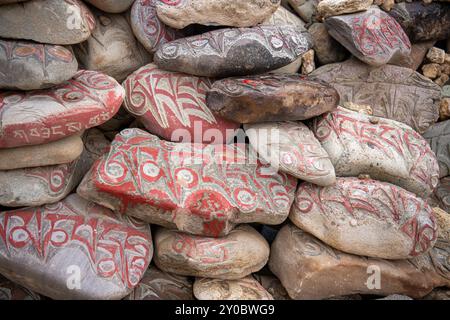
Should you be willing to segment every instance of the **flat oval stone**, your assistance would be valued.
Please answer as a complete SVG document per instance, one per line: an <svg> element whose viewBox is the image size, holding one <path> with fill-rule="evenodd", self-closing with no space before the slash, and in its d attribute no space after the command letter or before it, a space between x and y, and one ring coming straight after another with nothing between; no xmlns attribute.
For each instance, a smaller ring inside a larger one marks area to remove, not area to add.
<svg viewBox="0 0 450 320"><path fill-rule="evenodd" d="M208 78L201 78L184 74L161 70L155 64L148 64L130 75L123 84L126 94L124 105L128 112L137 117L149 132L157 135L169 141L183 142L214 143L226 143L234 137L235 130L239 128L240 124L225 120L213 114L206 104L206 93L210 88L212 84ZM213 133L216 139L212 139L208 132Z"/></svg>
<svg viewBox="0 0 450 320"><path fill-rule="evenodd" d="M257 280L250 275L244 278L236 280L209 279L207 278L197 278L193 288L195 297L199 300L274 300L272 296L267 291Z"/></svg>
<svg viewBox="0 0 450 320"><path fill-rule="evenodd" d="M335 171L332 163L328 155L314 135L306 125L300 122L270 122L268 123L262 123L246 125L244 127L247 136L253 149L257 152L259 156L269 163L276 169L287 173L301 180L311 182L315 184L325 186L334 184L336 180Z"/></svg>
<svg viewBox="0 0 450 320"><path fill-rule="evenodd" d="M154 53L160 45L174 40L178 38L182 37L182 33L165 25L158 17L156 11L156 4L157 0L136 0L133 5L130 13L131 21L131 26L136 37L148 52Z"/></svg>
<svg viewBox="0 0 450 320"><path fill-rule="evenodd" d="M229 120L241 123L250 123L272 121L306 120L332 110L336 108L339 100L339 96L336 90L323 81L313 81L306 77L298 75L278 75L271 74L267 75L250 76L224 79L215 82L212 87L207 93L206 98L207 106L217 115Z"/></svg>
<svg viewBox="0 0 450 320"><path fill-rule="evenodd" d="M132 220L128 217L117 215L107 209L85 200L74 193L62 201L52 205L19 209L12 211L0 212L0 272L17 283L53 299L120 299L126 296L140 281L152 258L153 251L152 240L149 226Z"/></svg>
<svg viewBox="0 0 450 320"><path fill-rule="evenodd" d="M199 35L177 40L161 45L154 57L154 62L162 69L187 73L199 76L214 77L223 77L263 73L283 67L291 63L312 47L310 35L297 26L261 26L250 28L220 29Z"/></svg>
<svg viewBox="0 0 450 320"><path fill-rule="evenodd" d="M89 10L83 2L78 0L63 1L59 0L32 0L22 3L18 3L0 7L0 37L7 38L31 40L42 43L65 45L69 45L79 43L87 40L95 26L95 21Z"/></svg>
<svg viewBox="0 0 450 320"><path fill-rule="evenodd" d="M78 67L77 61L70 50L62 46L38 44L32 42L24 41L4 40L0 38L0 89L7 89L30 90L48 88L66 81L70 79L77 73Z"/></svg>
<svg viewBox="0 0 450 320"><path fill-rule="evenodd" d="M100 125L110 119L119 109L124 97L124 90L113 78L94 71L79 71L74 78L62 84L49 89L24 92L0 92L0 130L2 134L0 138L0 148L9 148L27 145L36 145L58 140L77 133L89 128Z"/></svg>
<svg viewBox="0 0 450 320"><path fill-rule="evenodd" d="M271 168L258 162L255 155L245 154L248 150L244 146L234 145L210 145L166 142L139 129L127 129L118 134L112 144L109 154L96 163L82 181L77 192L82 196L106 207L167 228L175 228L190 233L216 237L228 234L235 224L257 222L268 224L280 224L287 218L294 196L297 180L283 173L272 172Z"/></svg>
<svg viewBox="0 0 450 320"><path fill-rule="evenodd" d="M329 34L345 47L356 57L367 64L375 66L381 66L388 63L393 64L401 63L409 60L409 56L411 51L411 44L408 37L405 33L400 25L389 15L375 6L366 11L331 17L325 19L325 24L328 30Z"/></svg>
<svg viewBox="0 0 450 320"><path fill-rule="evenodd" d="M125 11L132 5L134 0L85 0L89 3L93 5L99 9L105 12L112 13L120 13Z"/></svg>
<svg viewBox="0 0 450 320"><path fill-rule="evenodd" d="M317 8L317 16L321 19L327 18L332 16L336 16L345 14L358 12L365 11L370 8L374 0L323 0L318 3Z"/></svg>
<svg viewBox="0 0 450 320"><path fill-rule="evenodd" d="M436 155L439 165L439 175L441 178L450 175L450 119L442 122L437 123L430 127L423 135L430 145L432 150Z"/></svg>
<svg viewBox="0 0 450 320"><path fill-rule="evenodd" d="M432 248L437 238L437 227L432 209L424 200L405 190L392 184L369 179L351 178L338 178L335 186L327 187L321 187L308 183L302 183L296 193L296 199L291 211L290 218L295 225L303 230L312 234L334 248L353 254L388 259L406 259L423 254Z"/></svg>
<svg viewBox="0 0 450 320"><path fill-rule="evenodd" d="M424 3L420 1L415 1L410 3L404 2L395 4L389 13L403 28L412 42L416 42L430 40L443 40L450 37L450 4L442 2Z"/></svg>
<svg viewBox="0 0 450 320"><path fill-rule="evenodd" d="M441 96L440 87L429 79L410 69L389 65L373 68L355 59L351 59L341 63L332 64L321 67L310 74L311 78L324 80L336 89L339 93L341 106L348 101L360 105L369 105L373 111L373 115L403 122L420 133L424 132L439 119L439 107Z"/></svg>
<svg viewBox="0 0 450 320"><path fill-rule="evenodd" d="M155 253L154 260L156 265L162 270L181 275L231 280L240 279L254 272L258 271L267 263L269 256L269 246L263 237L254 229L247 225L240 225L226 236L221 238L214 238L189 235L182 232L160 228L156 230L154 239L155 243Z"/></svg>
<svg viewBox="0 0 450 320"><path fill-rule="evenodd" d="M419 134L406 125L392 120L369 116L345 109L340 108L316 120L313 126L313 132L328 154L334 166L337 176L348 176L369 175L374 179L390 182L426 198L433 192L439 181L439 169L437 160L427 141Z"/></svg>
<svg viewBox="0 0 450 320"><path fill-rule="evenodd" d="M159 18L167 25L177 29L181 29L191 24L215 25L239 27L252 27L262 22L274 12L280 5L280 0L248 0L244 1L238 0L217 0L213 1L207 0L180 0L172 1L163 0L156 2L157 13Z"/></svg>

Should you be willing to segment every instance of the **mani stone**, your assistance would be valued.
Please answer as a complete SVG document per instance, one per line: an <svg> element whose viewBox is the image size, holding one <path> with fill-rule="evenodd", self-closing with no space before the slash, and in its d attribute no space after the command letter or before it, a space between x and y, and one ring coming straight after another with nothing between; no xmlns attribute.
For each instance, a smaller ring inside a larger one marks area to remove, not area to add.
<svg viewBox="0 0 450 320"><path fill-rule="evenodd" d="M391 11L389 13L403 28L412 42L416 42L430 40L443 40L450 37L450 3L436 2L424 4L420 1L413 1L415 2L408 3L404 2L395 4Z"/></svg>
<svg viewBox="0 0 450 320"><path fill-rule="evenodd" d="M96 163L82 181L77 192L83 197L113 210L136 217L152 224L156 224L194 234L217 237L228 234L235 224L257 222L267 224L280 224L288 217L298 180L283 173L272 172L269 166L263 165L249 153L245 145L213 145L166 142L139 129L127 129L118 134L112 143L109 153Z"/></svg>
<svg viewBox="0 0 450 320"><path fill-rule="evenodd" d="M83 142L79 135L73 135L60 140L41 145L26 146L14 148L0 149L0 170L7 170L45 166L55 165L68 163L76 160L80 156L83 151Z"/></svg>
<svg viewBox="0 0 450 320"><path fill-rule="evenodd" d="M151 260L153 252L151 232L148 225L132 220L128 217L115 214L109 210L80 198L77 194L72 194L62 201L51 205L0 212L0 253L0 272L13 281L43 295L57 300L86 299L104 300L109 299L120 299L128 295L141 279Z"/></svg>
<svg viewBox="0 0 450 320"><path fill-rule="evenodd" d="M370 175L371 178L389 182L397 185L422 197L427 198L436 187L439 181L439 166L436 157L426 140L419 134L408 126L396 121L362 114L342 108L316 119L313 125L313 132L328 154L334 166L336 175L345 177L363 175Z"/></svg>
<svg viewBox="0 0 450 320"><path fill-rule="evenodd" d="M315 184L324 186L333 185L336 181L335 171L332 163L328 155L314 135L306 125L300 122L269 122L267 123L250 124L244 126L245 132L249 139L251 147L266 161L277 171L279 170L304 181L311 182Z"/></svg>
<svg viewBox="0 0 450 320"><path fill-rule="evenodd" d="M338 91L340 98L340 103L351 102L361 105L370 105L374 116L387 118L405 123L420 133L424 133L428 128L438 120L439 114L439 106L441 98L441 88L431 80L410 69L389 65L373 68L353 58L344 62L323 66L313 72L310 76L327 82Z"/></svg>
<svg viewBox="0 0 450 320"><path fill-rule="evenodd" d="M40 295L33 292L12 282L6 278L0 275L0 301L26 300L41 300Z"/></svg>
<svg viewBox="0 0 450 320"><path fill-rule="evenodd" d="M409 60L409 56L411 51L411 44L407 36L400 25L389 15L377 7L371 7L368 11L331 17L325 19L325 24L330 35L334 38L346 48L356 57L367 64L375 66L381 66L388 63L393 64L401 63Z"/></svg>
<svg viewBox="0 0 450 320"><path fill-rule="evenodd" d="M103 13L98 10L93 11L96 22L96 26L88 40L78 45L74 46L74 51L80 63L84 69L103 72L121 82L132 72L151 61L151 56L140 44L136 39L130 26L125 16L120 14L109 14Z"/></svg>
<svg viewBox="0 0 450 320"><path fill-rule="evenodd" d="M0 92L0 130L2 134L0 138L0 148L9 148L28 145L33 145L46 143L79 133L86 129L100 125L110 119L118 110L123 101L124 89L112 78L101 73L81 70L76 74L74 78L50 89L22 92Z"/></svg>
<svg viewBox="0 0 450 320"><path fill-rule="evenodd" d="M141 122L150 133L157 135L169 141L182 142L214 143L225 144L232 140L240 124L216 117L206 105L206 92L210 89L212 84L210 79L162 70L152 63L141 68L128 77L123 84L126 94L124 102L125 108ZM221 135L213 140L209 132Z"/></svg>
<svg viewBox="0 0 450 320"><path fill-rule="evenodd" d="M308 23L316 19L315 18L317 11L317 6L320 1L321 0L288 0L289 3L296 12L301 18L304 21Z"/></svg>
<svg viewBox="0 0 450 320"><path fill-rule="evenodd" d="M274 300L272 296L267 291L257 280L250 275L244 278L236 280L227 280L217 279L199 278L195 280L193 290L195 297L199 300Z"/></svg>
<svg viewBox="0 0 450 320"><path fill-rule="evenodd" d="M155 249L154 260L159 269L169 272L181 275L228 280L235 280L240 279L263 268L266 264L269 258L269 245L261 235L254 229L247 225L243 224L234 229L227 236L220 238L214 238L189 235L182 232L160 228L156 230L154 239Z"/></svg>
<svg viewBox="0 0 450 320"><path fill-rule="evenodd" d="M441 179L439 184L435 191L434 195L437 199L439 203L438 203L440 207L450 213L450 176L448 176Z"/></svg>
<svg viewBox="0 0 450 320"><path fill-rule="evenodd" d="M430 144L431 148L436 155L438 161L439 167L439 177L441 178L450 175L450 120L446 120L435 124L428 129L423 136L428 142Z"/></svg>
<svg viewBox="0 0 450 320"><path fill-rule="evenodd" d="M323 0L318 3L317 8L317 14L318 18L323 19L333 16L335 16L363 11L367 11L373 3L373 0Z"/></svg>
<svg viewBox="0 0 450 320"><path fill-rule="evenodd" d="M306 77L297 74L285 75L277 75L270 74L264 75L228 78L216 81L206 95L207 106L217 115L229 120L245 124L258 122L277 121L304 120L312 118L335 109L339 101L339 95L335 89L323 81L314 81Z"/></svg>
<svg viewBox="0 0 450 320"><path fill-rule="evenodd" d="M280 0L216 0L212 1L208 0L181 0L179 1L157 1L156 6L158 16L162 22L169 26L177 29L181 29L191 24L197 24L217 26L244 27L252 27L262 22L280 7Z"/></svg>
<svg viewBox="0 0 450 320"><path fill-rule="evenodd" d="M84 150L80 157L74 161L66 164L39 167L0 171L0 205L8 207L37 206L45 204L54 203L60 201L73 191L97 158L105 152L109 142L104 138L103 134L96 129L92 129L87 131L83 138L84 142Z"/></svg>
<svg viewBox="0 0 450 320"><path fill-rule="evenodd" d="M314 43L313 48L318 61L322 65L343 61L347 58L348 54L347 50L338 42L333 38L329 34L324 23L314 23L309 27L308 32L310 33Z"/></svg>
<svg viewBox="0 0 450 320"><path fill-rule="evenodd" d="M269 263L269 268L281 281L292 299L324 299L357 293L364 294L386 296L392 294L403 294L417 299L427 295L434 287L450 286L450 243L445 241L438 241L435 247L426 254L409 260L386 260L369 258L345 253L329 246L313 236L299 229L289 223L282 228L271 248L271 255Z"/></svg>
<svg viewBox="0 0 450 320"><path fill-rule="evenodd" d="M32 42L24 41L6 40L0 39L0 89L32 90L48 88L66 81L70 79L77 73L78 67L77 61L70 50L62 46L38 44Z"/></svg>
<svg viewBox="0 0 450 320"><path fill-rule="evenodd" d="M199 35L180 39L161 45L155 54L154 61L161 69L182 72L198 76L215 77L221 77L238 76L263 73L283 67L291 63L312 47L311 36L302 27L286 25L284 26L261 26L250 28L231 28L215 30Z"/></svg>
<svg viewBox="0 0 450 320"><path fill-rule="evenodd" d="M156 0L136 0L133 5L130 14L131 18L131 26L134 33L139 42L145 47L148 52L153 53L157 50L158 46L176 39L182 37L182 33L163 24L158 17L156 11Z"/></svg>
<svg viewBox="0 0 450 320"><path fill-rule="evenodd" d="M105 12L112 13L120 13L125 11L132 5L134 0L85 0L89 3L101 10Z"/></svg>
<svg viewBox="0 0 450 320"><path fill-rule="evenodd" d="M31 40L38 42L51 44L68 45L79 43L87 40L95 26L95 21L90 11L82 1L78 0L31 0L22 3L0 6L0 37L7 38Z"/></svg>
<svg viewBox="0 0 450 320"><path fill-rule="evenodd" d="M405 190L392 184L369 179L351 178L337 178L336 186L322 187L307 183L302 183L296 193L296 198L289 217L296 226L320 239L332 247L348 253L386 259L406 259L426 253L436 243L437 233L437 227L432 209L424 200Z"/></svg>
<svg viewBox="0 0 450 320"><path fill-rule="evenodd" d="M130 295L126 297L126 300L194 300L193 291L193 281L186 277L164 272L153 266L151 266L145 273L142 279Z"/></svg>

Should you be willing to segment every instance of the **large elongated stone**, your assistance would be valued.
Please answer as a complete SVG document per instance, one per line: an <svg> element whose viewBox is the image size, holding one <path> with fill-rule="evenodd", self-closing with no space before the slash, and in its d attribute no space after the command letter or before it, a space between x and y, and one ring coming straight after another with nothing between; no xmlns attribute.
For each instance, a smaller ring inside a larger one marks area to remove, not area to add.
<svg viewBox="0 0 450 320"><path fill-rule="evenodd" d="M440 177L444 177L450 175L450 119L442 122L437 123L429 128L424 134L424 138L428 141L433 151L436 155L439 165Z"/></svg>
<svg viewBox="0 0 450 320"><path fill-rule="evenodd" d="M218 279L224 279L229 280L240 279L254 272L258 271L267 263L269 256L269 246L263 237L254 229L247 225L242 225L231 231L229 235L221 238L213 238L189 235L178 231L172 231L162 228L157 229L155 233L155 253L154 260L156 265L162 270L176 274Z"/></svg>
<svg viewBox="0 0 450 320"><path fill-rule="evenodd" d="M317 8L317 14L318 18L322 19L330 17L335 16L363 11L369 9L373 2L373 0L323 0L318 3Z"/></svg>
<svg viewBox="0 0 450 320"><path fill-rule="evenodd" d="M76 44L85 41L90 35L95 26L95 21L89 10L83 2L79 0L31 0L26 2L2 6L0 8L0 37L18 39L33 40L37 42L64 45Z"/></svg>
<svg viewBox="0 0 450 320"><path fill-rule="evenodd" d="M440 239L429 253L409 260L386 260L370 258L348 254L332 248L313 236L289 224L282 228L272 246L269 264L270 269L281 281L292 299L323 299L356 293L386 296L392 294L403 294L415 298L423 297L436 287L445 286L450 286L450 242ZM369 275L380 274L381 283L371 280Z"/></svg>
<svg viewBox="0 0 450 320"><path fill-rule="evenodd" d="M86 0L86 1L105 12L114 13L118 13L126 11L133 3L134 0Z"/></svg>
<svg viewBox="0 0 450 320"><path fill-rule="evenodd" d="M300 27L294 26L259 26L252 28L218 29L196 36L180 39L161 45L154 57L154 62L163 69L187 73L200 76L215 77L223 77L263 73L286 66L310 49L312 45L310 35Z"/></svg>
<svg viewBox="0 0 450 320"><path fill-rule="evenodd" d="M0 148L8 148L26 145L35 145L58 140L67 136L75 134L89 128L100 125L110 119L119 109L124 97L124 90L113 78L94 71L79 71L73 79L50 89L22 92L0 92L0 130L2 134L0 138Z"/></svg>
<svg viewBox="0 0 450 320"><path fill-rule="evenodd" d="M214 113L227 119L241 123L249 123L275 121L305 120L330 111L336 108L339 100L339 96L336 90L323 81L314 81L299 75L259 75L239 78L229 78L217 81L207 93L207 105Z"/></svg>
<svg viewBox="0 0 450 320"><path fill-rule="evenodd" d="M222 119L214 115L206 105L206 92L211 86L211 81L207 78L201 78L184 74L161 70L152 63L134 72L123 84L126 92L125 107L129 112L138 118L148 131L170 141L209 143L226 143L232 139L239 124ZM209 133L218 135L214 142Z"/></svg>
<svg viewBox="0 0 450 320"><path fill-rule="evenodd" d="M314 122L313 132L329 155L337 176L357 176L361 174L366 174L376 179L393 183L415 193L420 196L426 198L433 192L439 181L439 167L436 157L426 140L419 134L408 126L396 121L365 115L339 107L337 110L325 115Z"/></svg>
<svg viewBox="0 0 450 320"><path fill-rule="evenodd" d="M275 173L246 153L246 148L233 145L210 145L166 142L139 129L128 129L122 131L113 142L109 153L95 163L78 188L78 192L81 196L114 210L133 216L153 224L157 224L191 233L217 237L226 234L238 223L258 222L268 224L279 224L286 219L292 203L297 180L283 173Z"/></svg>
<svg viewBox="0 0 450 320"><path fill-rule="evenodd" d="M310 77L326 81L339 92L341 106L346 102L351 102L361 105L369 105L373 111L373 115L387 118L405 123L420 133L425 132L430 126L436 122L439 116L439 107L441 95L440 87L429 79L410 69L389 65L377 68L372 68L354 58L345 62L327 65L315 70Z"/></svg>
<svg viewBox="0 0 450 320"><path fill-rule="evenodd" d="M24 41L4 40L0 39L0 89L9 89L30 90L48 88L61 83L71 78L76 74L78 67L77 61L70 50L61 46L37 44L32 42Z"/></svg>
<svg viewBox="0 0 450 320"><path fill-rule="evenodd" d="M238 0L217 0L213 1L207 0L182 0L180 1L157 1L156 5L158 16L165 24L178 29L181 29L191 24L216 25L240 27L252 27L262 22L276 10L280 5L280 0L248 0L244 1Z"/></svg>
<svg viewBox="0 0 450 320"><path fill-rule="evenodd" d="M87 201L74 194L58 203L41 207L33 207L0 213L0 273L17 283L39 293L54 299L122 299L138 284L150 262L153 252L152 240L149 226L132 220L128 217L115 214L107 209ZM72 288L69 275L78 276L79 286Z"/></svg>
<svg viewBox="0 0 450 320"><path fill-rule="evenodd" d="M380 66L389 63L394 64L408 62L411 49L411 44L408 37L405 33L400 25L389 15L377 7L371 7L369 10L357 13L330 17L325 20L325 24L328 29L329 34L350 51L356 57L369 65Z"/></svg>
<svg viewBox="0 0 450 320"><path fill-rule="evenodd" d="M250 275L244 278L236 280L228 280L216 279L200 278L196 279L193 289L195 297L199 300L273 300L273 298L257 280Z"/></svg>
<svg viewBox="0 0 450 320"><path fill-rule="evenodd" d="M335 186L327 187L321 187L308 183L301 184L296 194L296 199L291 211L290 218L295 225L317 237L329 245L343 251L359 255L388 259L404 259L413 257L423 254L433 247L437 237L437 227L432 209L424 200L405 190L391 184L369 179L361 180L357 178L338 178Z"/></svg>

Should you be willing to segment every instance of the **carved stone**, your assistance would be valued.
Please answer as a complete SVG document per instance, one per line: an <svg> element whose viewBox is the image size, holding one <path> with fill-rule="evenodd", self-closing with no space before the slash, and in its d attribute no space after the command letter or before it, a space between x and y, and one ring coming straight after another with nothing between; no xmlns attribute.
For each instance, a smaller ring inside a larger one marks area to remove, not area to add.
<svg viewBox="0 0 450 320"><path fill-rule="evenodd" d="M424 138L428 141L433 151L436 155L439 164L440 178L450 175L450 119L442 122L437 123L429 128L424 134Z"/></svg>

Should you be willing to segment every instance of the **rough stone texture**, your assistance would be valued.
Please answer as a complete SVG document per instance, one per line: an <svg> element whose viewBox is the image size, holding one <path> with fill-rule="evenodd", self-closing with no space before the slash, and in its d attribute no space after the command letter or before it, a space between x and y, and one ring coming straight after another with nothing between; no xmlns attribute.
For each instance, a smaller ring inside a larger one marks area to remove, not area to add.
<svg viewBox="0 0 450 320"><path fill-rule="evenodd" d="M145 273L145 275L130 295L126 297L126 300L194 300L193 291L193 281L186 277L164 272L153 266L151 266Z"/></svg>
<svg viewBox="0 0 450 320"><path fill-rule="evenodd" d="M228 143L234 136L235 130L239 128L240 124L225 120L215 116L206 105L206 92L211 86L211 80L207 78L201 78L184 74L161 70L155 64L148 64L130 75L123 84L126 94L124 105L128 112L136 116L149 132L157 135L169 141L182 142L215 143ZM216 141L209 136L208 131L218 136Z"/></svg>
<svg viewBox="0 0 450 320"><path fill-rule="evenodd" d="M213 238L189 235L181 232L173 231L162 228L156 230L154 239L155 243L155 253L154 260L156 265L162 270L176 274L217 279L231 280L240 279L252 273L260 270L267 262L269 258L269 246L263 237L254 229L247 225L240 225L226 236L221 238Z"/></svg>
<svg viewBox="0 0 450 320"><path fill-rule="evenodd" d="M445 59L445 54L446 54L444 50L440 48L435 47L431 47L427 53L426 58L431 62L440 64L444 63Z"/></svg>
<svg viewBox="0 0 450 320"><path fill-rule="evenodd" d="M307 75L309 74L316 69L315 60L315 54L314 50L311 49L302 55L302 59L301 74L303 75Z"/></svg>
<svg viewBox="0 0 450 320"><path fill-rule="evenodd" d="M180 32L167 26L161 22L157 15L155 4L157 0L136 0L133 5L131 11L131 26L136 37L140 42L149 52L154 53L157 49L159 45L172 41L182 36Z"/></svg>
<svg viewBox="0 0 450 320"><path fill-rule="evenodd" d="M33 292L12 282L6 278L0 275L0 301L26 300L41 300L40 295Z"/></svg>
<svg viewBox="0 0 450 320"><path fill-rule="evenodd" d="M446 120L450 118L450 97L446 97L441 100L439 115L440 120Z"/></svg>
<svg viewBox="0 0 450 320"><path fill-rule="evenodd" d="M125 11L132 5L134 0L85 0L89 3L93 5L99 9L105 12L112 13L120 13Z"/></svg>
<svg viewBox="0 0 450 320"><path fill-rule="evenodd" d="M6 40L0 39L0 89L9 89L30 90L48 88L61 83L73 77L76 73L78 69L78 65L77 61L69 49L61 46L37 44L32 42L24 41Z"/></svg>
<svg viewBox="0 0 450 320"><path fill-rule="evenodd" d="M394 295L390 295L386 297L377 299L378 300L413 300L413 299L407 296L403 295L393 294Z"/></svg>
<svg viewBox="0 0 450 320"><path fill-rule="evenodd" d="M450 243L440 240L429 253L409 260L387 260L369 258L348 254L332 248L311 235L289 224L282 228L272 246L269 267L281 281L292 299L321 299L346 295L356 293L386 296L392 294L402 294L415 298L423 297L435 287L450 286L450 275L449 271L450 263ZM374 285L368 287L367 283L376 285L376 281L369 281L376 271L380 271L381 285L378 290Z"/></svg>
<svg viewBox="0 0 450 320"><path fill-rule="evenodd" d="M428 64L424 64L421 69L424 76L430 79L436 79L441 73L441 66L438 64L434 63L430 63Z"/></svg>
<svg viewBox="0 0 450 320"><path fill-rule="evenodd" d="M33 40L37 42L53 44L66 45L75 44L87 40L95 26L95 21L89 10L82 1L76 0L32 0L27 2L8 5L0 7L0 37L18 39Z"/></svg>
<svg viewBox="0 0 450 320"><path fill-rule="evenodd" d="M442 40L450 37L450 3L436 2L429 4L425 4L420 1L416 1L409 3L405 2L397 3L389 13L403 28L412 42L431 40Z"/></svg>
<svg viewBox="0 0 450 320"><path fill-rule="evenodd" d="M450 289L446 288L437 288L435 289L423 298L425 300L450 300Z"/></svg>
<svg viewBox="0 0 450 320"><path fill-rule="evenodd" d="M374 179L385 181L395 184L420 196L426 198L433 192L439 181L439 166L436 157L426 140L418 133L402 123L387 119L365 115L338 107L338 110L331 112L316 120L313 126L313 132L329 155L337 176L348 176L369 175Z"/></svg>
<svg viewBox="0 0 450 320"><path fill-rule="evenodd" d="M337 178L336 186L326 187L321 187L308 183L302 183L297 191L296 198L289 217L294 224L303 230L312 234L334 248L350 253L378 258L391 259L405 259L420 255L428 251L435 243L437 236L437 227L431 207L424 201L408 191L390 184L369 179L361 179L353 178Z"/></svg>
<svg viewBox="0 0 450 320"><path fill-rule="evenodd" d="M113 77L118 81L122 81L132 72L151 61L151 56L141 45L136 39L131 28L124 15L118 14L107 14L95 9L93 12L96 22L96 26L88 40L78 45L74 46L74 51L80 63L85 69L99 71Z"/></svg>
<svg viewBox="0 0 450 320"><path fill-rule="evenodd" d="M348 53L346 49L338 42L331 37L328 32L325 24L321 23L315 23L310 26L308 30L311 35L314 44L313 47L318 62L322 65L343 61L348 57Z"/></svg>
<svg viewBox="0 0 450 320"><path fill-rule="evenodd" d="M300 122L270 122L247 125L243 126L249 139L251 147L259 154L259 157L270 163L273 168L287 173L301 180L324 186L333 185L336 181L335 170L327 153L322 147L320 143L306 125Z"/></svg>
<svg viewBox="0 0 450 320"><path fill-rule="evenodd" d="M450 175L450 119L442 122L437 123L428 129L426 133L422 136L430 143L431 148L436 155L439 164L440 178Z"/></svg>
<svg viewBox="0 0 450 320"><path fill-rule="evenodd" d="M308 78L298 75L270 75L264 75L229 78L216 81L206 95L207 106L217 115L229 120L241 123L250 123L272 121L305 120L330 111L336 108L339 98L337 91L326 83L322 81L312 81Z"/></svg>
<svg viewBox="0 0 450 320"><path fill-rule="evenodd" d="M447 212L438 207L432 208L435 215L438 228L439 239L440 238L445 239L445 240L450 242L450 214Z"/></svg>
<svg viewBox="0 0 450 320"><path fill-rule="evenodd" d="M191 24L215 25L241 27L252 27L262 22L275 12L280 5L280 0L217 0L213 1L207 0L183 0L179 1L157 1L156 5L158 17L167 25L177 29L181 29Z"/></svg>
<svg viewBox="0 0 450 320"><path fill-rule="evenodd" d="M420 133L424 132L437 121L439 114L439 106L441 94L439 86L418 73L410 69L389 65L377 68L372 68L354 59L345 62L327 65L316 70L311 74L311 78L316 78L326 81L338 91L340 96L340 103L351 102L362 105L370 105L373 111L373 115L399 121L408 125Z"/></svg>
<svg viewBox="0 0 450 320"><path fill-rule="evenodd" d="M320 1L321 0L288 0L289 3L292 7L302 19L306 22L310 22L314 20L317 10L317 6Z"/></svg>
<svg viewBox="0 0 450 320"><path fill-rule="evenodd" d="M103 134L96 129L91 129L83 137L85 147L81 156L76 160L68 164L3 171L0 171L0 205L9 207L38 206L45 204L54 203L60 201L73 191L97 158L104 153L110 142L104 138Z"/></svg>
<svg viewBox="0 0 450 320"><path fill-rule="evenodd" d="M312 46L310 35L298 26L260 26L252 28L219 29L199 35L176 40L160 46L154 57L154 62L161 68L166 70L183 72L199 76L216 77L223 77L245 75L263 73L283 67L294 61Z"/></svg>
<svg viewBox="0 0 450 320"><path fill-rule="evenodd" d="M195 297L199 300L274 300L272 296L266 290L257 280L250 275L244 278L236 280L227 280L217 279L199 278L194 282L194 286L193 288Z"/></svg>
<svg viewBox="0 0 450 320"><path fill-rule="evenodd" d="M19 209L0 213L0 219L3 229L0 235L0 272L13 281L30 289L53 299L120 299L127 295L139 282L150 262L153 252L152 240L149 226L130 219L124 216L116 215L107 209L89 202L74 194L56 204L39 207ZM80 289L70 289L71 279L78 271L80 276Z"/></svg>
<svg viewBox="0 0 450 320"><path fill-rule="evenodd" d="M411 52L411 44L407 36L400 25L389 15L377 7L372 7L364 12L330 17L325 20L325 24L328 30L329 34L345 47L357 58L370 65L377 66L381 66L388 63L392 64L403 63L409 60L409 56Z"/></svg>
<svg viewBox="0 0 450 320"><path fill-rule="evenodd" d="M322 19L327 18L331 16L344 15L342 14L353 13L363 11L369 9L373 2L373 0L323 0L318 3L317 8L317 18Z"/></svg>
<svg viewBox="0 0 450 320"><path fill-rule="evenodd" d="M441 179L439 184L434 194L438 201L438 205L444 210L449 213L450 213L450 176Z"/></svg>
<svg viewBox="0 0 450 320"><path fill-rule="evenodd" d="M256 161L256 155L250 155L245 145L211 145L184 143L172 143L164 141L139 129L128 129L121 132L112 143L110 152L95 164L79 186L78 192L81 196L114 210L119 211L151 223L181 230L190 233L217 237L228 233L238 223L260 222L266 224L280 224L287 218L298 180L283 173L275 173L271 168Z"/></svg>
<svg viewBox="0 0 450 320"><path fill-rule="evenodd" d="M416 43L411 46L411 52L409 58L409 59L397 64L399 66L412 69L413 70L417 70L421 64L422 64L429 49L433 47L436 41L432 40L430 41L425 41Z"/></svg>
<svg viewBox="0 0 450 320"><path fill-rule="evenodd" d="M258 281L269 293L274 299L275 300L291 300L286 290L283 286L278 278L274 276L266 275L254 274L254 276Z"/></svg>
<svg viewBox="0 0 450 320"><path fill-rule="evenodd" d="M58 140L77 133L89 128L100 125L110 119L118 110L123 100L124 90L114 79L103 74L93 71L79 71L74 78L62 84L49 89L24 92L0 92L0 130L2 134L0 138L0 148L9 148L27 145L36 145Z"/></svg>
<svg viewBox="0 0 450 320"><path fill-rule="evenodd" d="M4 149L0 149L0 170L7 170L45 166L55 165L69 163L76 160L80 156L83 151L83 142L79 135L74 135L60 140L41 145L27 146L15 148Z"/></svg>

